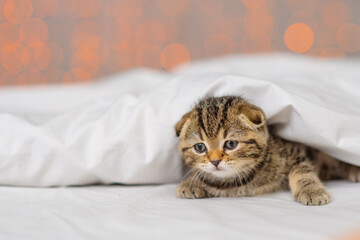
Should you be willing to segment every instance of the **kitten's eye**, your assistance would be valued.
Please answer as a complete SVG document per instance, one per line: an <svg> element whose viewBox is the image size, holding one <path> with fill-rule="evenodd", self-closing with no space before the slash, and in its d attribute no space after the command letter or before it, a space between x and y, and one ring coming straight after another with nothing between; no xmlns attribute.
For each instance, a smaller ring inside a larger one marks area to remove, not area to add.
<svg viewBox="0 0 360 240"><path fill-rule="evenodd" d="M205 145L203 143L199 143L194 145L194 150L195 148L196 152L201 153L203 153L206 149Z"/></svg>
<svg viewBox="0 0 360 240"><path fill-rule="evenodd" d="M237 141L227 140L229 141L226 141L224 145L224 149L232 150L232 149L236 148L236 147L238 143Z"/></svg>

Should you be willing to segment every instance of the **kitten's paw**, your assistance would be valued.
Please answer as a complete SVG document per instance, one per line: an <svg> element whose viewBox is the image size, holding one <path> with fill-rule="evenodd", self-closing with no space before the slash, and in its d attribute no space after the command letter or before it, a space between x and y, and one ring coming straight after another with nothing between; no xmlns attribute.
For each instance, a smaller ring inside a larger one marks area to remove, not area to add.
<svg viewBox="0 0 360 240"><path fill-rule="evenodd" d="M191 188L186 184L181 184L177 187L176 192L176 196L180 198L186 198L190 199L199 198L204 198L208 197L206 191L203 189L199 187L195 187Z"/></svg>
<svg viewBox="0 0 360 240"><path fill-rule="evenodd" d="M327 204L331 202L331 198L328 192L327 192L325 188L307 188L302 190L297 194L295 194L294 199L298 201L305 205L323 205Z"/></svg>
<svg viewBox="0 0 360 240"><path fill-rule="evenodd" d="M360 182L360 167L352 166L351 167L351 168L347 177L348 177L348 180L352 182Z"/></svg>

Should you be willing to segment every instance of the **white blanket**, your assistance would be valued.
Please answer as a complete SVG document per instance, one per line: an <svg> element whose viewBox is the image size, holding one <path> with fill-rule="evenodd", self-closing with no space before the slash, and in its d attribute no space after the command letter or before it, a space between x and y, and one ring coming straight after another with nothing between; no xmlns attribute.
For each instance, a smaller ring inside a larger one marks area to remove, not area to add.
<svg viewBox="0 0 360 240"><path fill-rule="evenodd" d="M305 206L293 200L289 191L256 197L245 198L178 199L174 197L175 185L147 186L130 187L126 186L98 186L75 188L40 188L0 187L0 219L1 239L21 240L25 239L48 240L96 240L100 239L113 240L123 239L128 240L179 240L223 240L251 239L262 240L322 240L341 239L345 236L359 236L360 216L360 184L341 181L325 183L334 201L325 206Z"/></svg>
<svg viewBox="0 0 360 240"><path fill-rule="evenodd" d="M177 140L172 126L203 96L240 95L264 109L270 124L277 124L279 136L313 146L349 163L360 165L360 61L355 59L351 60L322 61L308 58L285 55L271 55L254 57L237 57L194 64L184 71L177 74L158 73L145 70L135 70L105 79L89 86L67 86L38 87L27 89L19 89L9 88L0 90L0 184L34 186L73 185L117 182L130 184L137 183L169 183L179 181L181 177L181 161L176 150Z"/></svg>

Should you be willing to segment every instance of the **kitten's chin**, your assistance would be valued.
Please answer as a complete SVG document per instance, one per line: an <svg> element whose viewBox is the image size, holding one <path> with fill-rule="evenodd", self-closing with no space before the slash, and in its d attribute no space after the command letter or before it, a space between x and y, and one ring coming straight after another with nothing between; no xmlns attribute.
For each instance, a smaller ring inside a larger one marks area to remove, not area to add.
<svg viewBox="0 0 360 240"><path fill-rule="evenodd" d="M221 178L221 179L225 178L229 178L234 177L234 173L230 171L222 169L220 170L216 169L218 170L213 170L211 173L211 175L217 178Z"/></svg>

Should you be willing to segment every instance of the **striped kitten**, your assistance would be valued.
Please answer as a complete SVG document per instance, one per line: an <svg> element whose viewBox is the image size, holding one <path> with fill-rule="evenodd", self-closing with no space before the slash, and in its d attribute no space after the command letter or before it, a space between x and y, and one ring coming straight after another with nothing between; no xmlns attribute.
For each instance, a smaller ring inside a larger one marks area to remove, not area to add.
<svg viewBox="0 0 360 240"><path fill-rule="evenodd" d="M320 179L325 180L344 178L356 182L360 181L360 168L339 161L321 152L301 144L287 141L273 135L266 124L265 116L262 110L239 97L228 96L216 98L212 97L204 99L182 118L175 126L175 131L180 140L178 147L180 153L186 164L190 169L186 179L179 184L176 191L177 196L183 198L230 197L261 195L290 188L295 199L303 204L310 205L322 205L330 202L330 196Z"/></svg>

